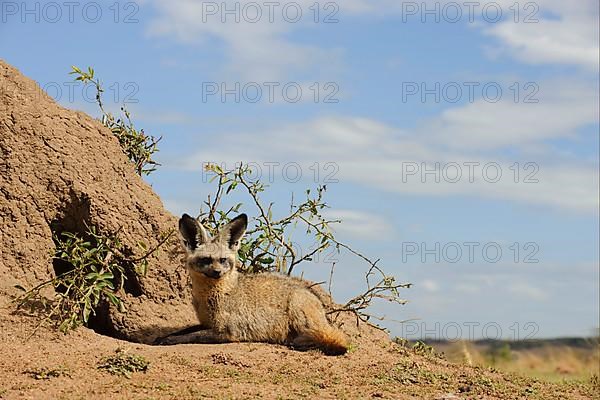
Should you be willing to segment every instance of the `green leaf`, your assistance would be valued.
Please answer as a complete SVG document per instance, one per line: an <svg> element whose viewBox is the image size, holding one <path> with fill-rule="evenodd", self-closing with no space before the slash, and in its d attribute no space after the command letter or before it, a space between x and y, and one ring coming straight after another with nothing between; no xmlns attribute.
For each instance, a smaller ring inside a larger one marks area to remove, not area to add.
<svg viewBox="0 0 600 400"><path fill-rule="evenodd" d="M88 302L85 302L83 312L83 322L87 324L89 320L89 318L91 311L90 307Z"/></svg>
<svg viewBox="0 0 600 400"><path fill-rule="evenodd" d="M113 279L114 277L114 275L112 273L108 272L100 275L99 278L103 280Z"/></svg>
<svg viewBox="0 0 600 400"><path fill-rule="evenodd" d="M108 292L105 293L105 294L110 302L115 306L119 307L121 302L122 301L113 294Z"/></svg>
<svg viewBox="0 0 600 400"><path fill-rule="evenodd" d="M237 187L238 183L234 181L235 182L232 182L229 186L226 191L226 194L228 194Z"/></svg>

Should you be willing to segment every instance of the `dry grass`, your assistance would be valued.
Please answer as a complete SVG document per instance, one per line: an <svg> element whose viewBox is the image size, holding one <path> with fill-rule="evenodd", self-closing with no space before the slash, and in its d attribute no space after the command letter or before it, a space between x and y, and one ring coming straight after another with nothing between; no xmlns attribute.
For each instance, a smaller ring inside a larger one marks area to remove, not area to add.
<svg viewBox="0 0 600 400"><path fill-rule="evenodd" d="M595 375L600 375L600 343L598 339L558 339L556 340L539 340L524 342L501 342L491 341L469 342L443 342L431 343L438 352L442 352L449 361L487 367L491 367L501 371L517 373L526 376L553 382L568 380L578 381L583 380L587 381Z"/></svg>

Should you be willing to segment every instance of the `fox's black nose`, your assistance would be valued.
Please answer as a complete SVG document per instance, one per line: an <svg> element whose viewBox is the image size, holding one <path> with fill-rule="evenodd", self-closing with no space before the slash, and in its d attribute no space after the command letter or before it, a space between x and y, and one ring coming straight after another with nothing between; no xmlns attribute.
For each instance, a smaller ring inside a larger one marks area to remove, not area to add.
<svg viewBox="0 0 600 400"><path fill-rule="evenodd" d="M210 270L212 271L208 271L204 274L211 278L216 279L220 278L223 274L222 271L216 270Z"/></svg>

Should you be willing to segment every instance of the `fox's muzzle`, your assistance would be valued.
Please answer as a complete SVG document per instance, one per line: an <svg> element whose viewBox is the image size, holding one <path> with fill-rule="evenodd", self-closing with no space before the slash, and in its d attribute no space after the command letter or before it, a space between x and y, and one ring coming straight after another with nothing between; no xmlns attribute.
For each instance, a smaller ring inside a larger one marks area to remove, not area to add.
<svg viewBox="0 0 600 400"><path fill-rule="evenodd" d="M211 270L203 272L205 276L206 276L213 279L217 279L221 278L224 274L224 271L216 270Z"/></svg>

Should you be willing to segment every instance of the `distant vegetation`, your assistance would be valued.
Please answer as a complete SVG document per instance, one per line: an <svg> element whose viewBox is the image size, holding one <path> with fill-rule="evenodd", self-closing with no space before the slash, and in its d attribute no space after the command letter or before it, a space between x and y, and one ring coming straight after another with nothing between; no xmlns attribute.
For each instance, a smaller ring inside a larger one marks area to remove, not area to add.
<svg viewBox="0 0 600 400"><path fill-rule="evenodd" d="M517 341L483 340L469 342L465 341L452 342L444 341L425 341L438 352L442 352L449 361L491 367L501 371L512 372L536 378L554 382L566 380L597 380L600 373L600 338L589 338L542 339Z"/></svg>

